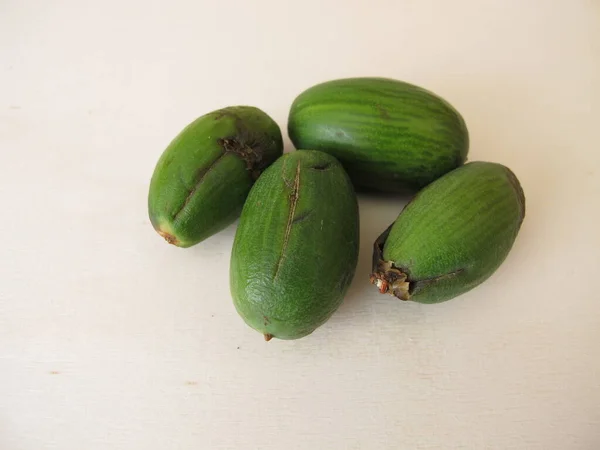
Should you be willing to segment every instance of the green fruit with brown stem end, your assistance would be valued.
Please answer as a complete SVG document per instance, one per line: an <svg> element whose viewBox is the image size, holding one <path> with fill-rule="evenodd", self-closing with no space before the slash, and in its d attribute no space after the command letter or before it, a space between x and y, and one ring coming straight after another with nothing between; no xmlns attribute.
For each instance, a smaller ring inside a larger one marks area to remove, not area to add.
<svg viewBox="0 0 600 450"><path fill-rule="evenodd" d="M469 145L469 137L466 125L460 113L448 102L434 93L413 84L391 79L366 77L334 80L315 85L303 92L293 101L288 120L288 133L296 148L310 148L330 153L342 163L357 189L387 192L413 192L466 162Z"/></svg>
<svg viewBox="0 0 600 450"><path fill-rule="evenodd" d="M328 320L340 305L354 275L358 256L359 234L358 203L351 182L341 165L335 158L322 152L307 150L285 154L266 170L253 187L244 206L233 245L230 269L230 287L235 307L246 323L264 335L267 341L273 337L281 339L297 339L309 334Z"/></svg>
<svg viewBox="0 0 600 450"><path fill-rule="evenodd" d="M489 162L471 162L445 175L426 187L406 206L397 219L374 243L372 283L377 285L381 293L388 293L402 300L410 300L422 303L439 303L453 298L474 288L491 276L504 261L512 247L525 216L525 197L519 181L512 171L503 165Z"/></svg>
<svg viewBox="0 0 600 450"><path fill-rule="evenodd" d="M180 247L191 247L230 225L239 215L250 189L263 170L279 157L283 151L282 135L278 126L266 113L257 108L248 106L233 106L211 112L197 119L182 130L162 154L156 166L151 180L148 199L149 217L154 228L168 242Z"/></svg>

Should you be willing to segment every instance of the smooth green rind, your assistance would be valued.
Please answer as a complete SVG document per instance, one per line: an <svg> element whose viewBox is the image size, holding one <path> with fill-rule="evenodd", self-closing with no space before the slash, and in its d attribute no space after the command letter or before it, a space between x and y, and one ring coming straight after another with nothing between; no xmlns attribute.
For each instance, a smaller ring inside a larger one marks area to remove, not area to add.
<svg viewBox="0 0 600 450"><path fill-rule="evenodd" d="M244 206L232 249L230 272L231 292L236 309L247 324L269 338L298 339L311 333L331 316L340 305L355 272L358 255L359 235L358 204L351 182L339 162L331 156L321 152L307 150L286 154L267 169L253 187Z"/></svg>
<svg viewBox="0 0 600 450"><path fill-rule="evenodd" d="M451 299L474 288L491 276L504 261L513 245L525 215L525 198L517 177L506 167L500 164L485 162L472 162L454 170L423 189L403 210L384 239L382 260L374 270L374 280L380 285L385 280L383 292L389 285L390 294L421 303L437 303ZM408 293L404 298L400 291L394 293L392 285L399 274L406 275ZM388 272L380 269L387 264Z"/></svg>
<svg viewBox="0 0 600 450"><path fill-rule="evenodd" d="M357 188L390 192L415 191L464 163L467 157L469 142L467 127L461 115L447 102L435 94L412 84L386 78L350 78L326 82L312 87L300 94L294 101L289 114L288 133L296 148L310 148L330 153L342 163Z"/></svg>
<svg viewBox="0 0 600 450"><path fill-rule="evenodd" d="M199 118L183 129L162 154L156 166L151 180L148 199L149 217L156 231L169 242L180 247L189 247L202 241L232 223L239 215L251 187L262 171L283 153L283 144L280 129L269 116L257 108L246 106L236 106L214 111Z"/></svg>

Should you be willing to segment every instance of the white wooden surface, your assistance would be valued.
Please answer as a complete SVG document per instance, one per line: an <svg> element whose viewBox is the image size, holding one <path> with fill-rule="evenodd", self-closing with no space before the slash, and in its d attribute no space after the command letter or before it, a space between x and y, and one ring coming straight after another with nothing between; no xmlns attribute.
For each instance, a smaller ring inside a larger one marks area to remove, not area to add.
<svg viewBox="0 0 600 450"><path fill-rule="evenodd" d="M563 450L600 448L600 333L599 252L600 2L593 0L444 0L163 1L4 0L0 2L0 219L3 241L0 250L0 450L331 449L490 449ZM149 178L159 154L179 130L196 116L225 105L250 104L264 108L285 129L288 108L298 92L322 80L359 75L389 76L420 84L447 98L464 114L472 137L470 159L500 161L519 175L527 195L527 217L517 242L506 263L487 283L461 298L436 306L401 303L377 294L368 281L371 243L404 206L401 200L361 197L361 254L357 275L344 305L328 323L307 339L266 343L237 317L229 297L228 265L235 225L189 251L170 247L154 233L147 218L146 201Z"/></svg>

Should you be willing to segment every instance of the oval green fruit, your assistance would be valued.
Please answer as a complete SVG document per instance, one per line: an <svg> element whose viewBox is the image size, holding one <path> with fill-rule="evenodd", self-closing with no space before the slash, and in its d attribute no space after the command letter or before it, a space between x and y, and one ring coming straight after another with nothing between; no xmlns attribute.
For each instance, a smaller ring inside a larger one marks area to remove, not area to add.
<svg viewBox="0 0 600 450"><path fill-rule="evenodd" d="M372 284L377 284L381 293L389 293L403 300L411 300L422 303L437 303L448 300L470 290L489 278L504 261L512 247L525 215L525 197L517 177L504 165L487 162L472 162L458 168L427 186L406 206L397 219L380 237L374 244Z"/></svg>
<svg viewBox="0 0 600 450"><path fill-rule="evenodd" d="M341 303L355 272L358 254L359 234L358 204L351 182L340 163L333 157L320 151L307 151L287 153L264 172L252 189L244 206L232 249L230 272L231 292L237 311L248 325L263 334L267 340L273 337L281 339L297 339L309 334L328 320Z"/></svg>
<svg viewBox="0 0 600 450"><path fill-rule="evenodd" d="M316 85L301 93L293 102L288 121L288 133L296 148L310 148L330 153L342 163L357 188L387 192L415 191L464 163L467 156L469 144L468 132L463 118L450 104L435 94L412 84L386 78L351 78L331 81Z"/></svg>
<svg viewBox="0 0 600 450"><path fill-rule="evenodd" d="M183 129L164 151L156 166L151 180L148 199L149 216L154 229L170 243L180 247L189 247L209 237L233 222L239 215L251 187L262 171L283 153L283 145L281 131L275 122L260 109L248 106L235 106L218 110L200 117Z"/></svg>

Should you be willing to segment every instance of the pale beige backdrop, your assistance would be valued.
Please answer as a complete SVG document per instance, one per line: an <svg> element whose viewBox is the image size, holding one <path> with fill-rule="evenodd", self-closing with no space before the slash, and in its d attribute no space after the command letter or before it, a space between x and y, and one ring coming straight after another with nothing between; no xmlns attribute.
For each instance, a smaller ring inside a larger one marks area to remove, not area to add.
<svg viewBox="0 0 600 450"><path fill-rule="evenodd" d="M0 450L395 449L600 450L600 237L600 110L600 2L589 0L453 0L152 1L0 0L0 344ZM371 243L405 204L399 199L360 198L362 239L359 269L346 301L329 322L307 339L266 343L236 315L229 296L228 265L235 225L188 251L170 247L154 233L147 218L146 199L149 178L159 154L185 124L207 111L233 104L254 104L271 114L285 131L288 108L295 96L310 85L333 78L363 75L386 76L414 82L443 95L463 113L471 133L470 159L504 162L520 177L527 197L527 218L507 263L486 283L458 299L434 307L403 303L378 294L368 283Z"/></svg>

